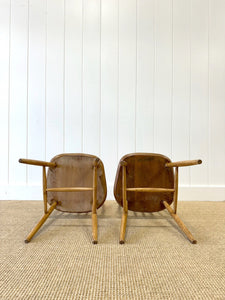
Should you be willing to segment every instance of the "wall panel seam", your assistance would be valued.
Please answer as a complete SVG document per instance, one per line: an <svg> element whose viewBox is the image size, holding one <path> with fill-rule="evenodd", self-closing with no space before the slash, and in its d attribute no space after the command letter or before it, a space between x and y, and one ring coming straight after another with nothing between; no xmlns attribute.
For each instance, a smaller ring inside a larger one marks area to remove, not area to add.
<svg viewBox="0 0 225 300"><path fill-rule="evenodd" d="M65 152L65 122L66 124L65 113L66 102L65 91L65 85L66 77L65 73L66 69L65 60L66 60L65 58L66 40L66 0L64 0L63 5L63 15L64 19L63 26L63 152Z"/></svg>
<svg viewBox="0 0 225 300"><path fill-rule="evenodd" d="M173 11L173 0L171 0L171 23L172 37L171 35L172 41L172 54L171 58L172 62L171 61L172 69L172 76L171 93L171 158L173 161L173 149L174 131L174 28Z"/></svg>
<svg viewBox="0 0 225 300"><path fill-rule="evenodd" d="M44 108L45 110L44 115L45 113L44 122L45 122L44 129L45 127L44 134L44 151L45 159L46 161L47 155L47 125L47 93L47 65L48 55L47 51L48 35L47 27L48 25L48 1L46 1L45 10L45 104Z"/></svg>
<svg viewBox="0 0 225 300"><path fill-rule="evenodd" d="M10 180L9 178L10 174L9 175L10 159L10 113L11 95L11 40L12 22L12 0L10 0L9 13L9 61L8 66L9 70L8 75L8 170L7 179L8 185Z"/></svg>
<svg viewBox="0 0 225 300"><path fill-rule="evenodd" d="M155 112L156 106L155 108L156 92L156 63L157 49L156 32L156 1L158 0L154 0L153 3L154 7L153 18L153 24L154 28L153 32L154 36L154 59L153 76L153 152L155 152L155 140L156 136L155 132L156 128L155 120Z"/></svg>
<svg viewBox="0 0 225 300"><path fill-rule="evenodd" d="M192 0L190 0L189 11L189 40L190 46L189 44L190 50L190 64L189 85L190 83L189 90L189 127L188 125L189 131L189 140L188 142L189 146L188 150L189 154L189 159L191 159L191 120L192 98L192 60L192 22L192 18L191 20L192 14ZM188 169L189 185L191 185L191 172L190 168Z"/></svg>
<svg viewBox="0 0 225 300"><path fill-rule="evenodd" d="M138 0L136 0L136 28L135 26L136 33L135 31L136 39L136 53L135 60L136 58L135 65L135 112L134 119L135 117L134 123L135 129L135 133L134 148L136 153L137 143L137 93L138 75Z"/></svg>
<svg viewBox="0 0 225 300"><path fill-rule="evenodd" d="M83 153L84 149L84 81L83 83L84 79L84 0L82 0L82 47L82 55L81 72L81 102L82 100L81 109L81 127L82 125L81 132L81 150Z"/></svg>
<svg viewBox="0 0 225 300"><path fill-rule="evenodd" d="M211 109L210 111L211 105L211 98L210 94L211 90L210 82L211 78L210 69L210 53L211 55L210 48L210 34L211 36L210 27L210 19L211 21L210 8L211 10L210 0L208 0L208 185L210 184L211 180L211 152L212 154L211 147Z"/></svg>
<svg viewBox="0 0 225 300"><path fill-rule="evenodd" d="M100 0L100 4L99 11L100 12L99 17L99 56L99 155L101 158L102 142L102 68L101 70L102 66L102 0Z"/></svg>
<svg viewBox="0 0 225 300"><path fill-rule="evenodd" d="M118 38L118 50L117 48L118 54L117 62L118 66L117 83L117 122L116 120L117 126L117 153L116 158L117 156L117 162L119 159L119 95L120 81L119 83L120 77L120 40L119 42L120 34L120 9L119 4L120 6L120 0L118 0Z"/></svg>
<svg viewBox="0 0 225 300"><path fill-rule="evenodd" d="M27 99L26 106L27 104L26 119L26 158L28 155L28 128L29 122L28 124L29 114L29 65L30 51L29 47L30 37L30 0L28 0L27 3L28 7L27 8L27 45ZM28 166L26 166L26 185L28 182Z"/></svg>

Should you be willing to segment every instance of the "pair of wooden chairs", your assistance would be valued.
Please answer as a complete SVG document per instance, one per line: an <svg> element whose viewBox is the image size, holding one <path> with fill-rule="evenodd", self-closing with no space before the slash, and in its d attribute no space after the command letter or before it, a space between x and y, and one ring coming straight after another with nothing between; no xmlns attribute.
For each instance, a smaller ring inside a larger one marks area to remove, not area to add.
<svg viewBox="0 0 225 300"><path fill-rule="evenodd" d="M160 154L140 153L134 153L123 156L120 161L118 167L114 187L114 196L119 205L123 207L123 210L120 233L120 244L124 244L127 220L128 210L139 212L156 212L167 209L170 214L187 237L192 243L196 243L196 241L190 232L180 219L177 214L178 178L178 168L181 167L201 164L202 160L192 160L176 162L172 162L169 158ZM44 215L26 238L25 242L28 243L48 218L54 209L64 212L75 213L81 213L92 212L92 231L93 243L97 244L98 240L97 223L97 209L102 206L106 198L107 190L104 166L101 160L96 156L85 154L61 154L52 158L50 162L26 159L20 159L19 162L43 167L43 191ZM174 203L173 209L170 205ZM48 166L48 172L45 171Z"/></svg>

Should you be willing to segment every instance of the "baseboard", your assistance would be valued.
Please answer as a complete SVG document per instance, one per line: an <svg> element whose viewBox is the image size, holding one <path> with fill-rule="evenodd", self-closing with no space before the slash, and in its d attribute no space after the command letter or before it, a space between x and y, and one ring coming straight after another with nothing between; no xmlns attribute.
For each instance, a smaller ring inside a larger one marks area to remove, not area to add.
<svg viewBox="0 0 225 300"><path fill-rule="evenodd" d="M179 188L178 199L182 201L225 201L225 186L180 186ZM12 185L0 185L0 200L42 200L42 190L40 185ZM108 187L107 200L114 200L113 191L113 184L108 183Z"/></svg>
<svg viewBox="0 0 225 300"><path fill-rule="evenodd" d="M178 194L178 198L179 200L188 201L225 201L225 186L194 186L190 187L186 186L180 186Z"/></svg>

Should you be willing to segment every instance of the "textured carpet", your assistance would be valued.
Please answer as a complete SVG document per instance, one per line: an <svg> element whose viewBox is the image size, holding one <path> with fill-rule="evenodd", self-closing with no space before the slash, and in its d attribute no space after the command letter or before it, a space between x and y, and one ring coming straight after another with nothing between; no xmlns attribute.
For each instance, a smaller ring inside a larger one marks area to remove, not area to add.
<svg viewBox="0 0 225 300"><path fill-rule="evenodd" d="M36 201L0 201L0 299L211 299L225 299L225 202L179 202L178 207L178 214L197 240L199 244L193 245L187 240L166 211L151 214L147 214L129 212L126 239L125 245L118 244L120 227L121 209L115 201L107 201L102 208L98 210L99 236L99 244L95 245L91 244L91 221L90 214L70 214L54 211L47 221L29 244L24 244L24 239L42 215L42 202Z"/></svg>

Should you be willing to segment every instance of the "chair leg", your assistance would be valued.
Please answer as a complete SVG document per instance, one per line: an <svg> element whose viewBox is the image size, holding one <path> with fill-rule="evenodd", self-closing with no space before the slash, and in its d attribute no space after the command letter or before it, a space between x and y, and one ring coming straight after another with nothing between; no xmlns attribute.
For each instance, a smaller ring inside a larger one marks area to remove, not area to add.
<svg viewBox="0 0 225 300"><path fill-rule="evenodd" d="M97 224L97 215L96 213L92 213L92 235L93 239L92 242L93 244L97 244L98 243L98 239Z"/></svg>
<svg viewBox="0 0 225 300"><path fill-rule="evenodd" d="M184 233L192 244L196 244L197 242L194 238L191 233L187 228L185 225L178 216L172 209L169 204L165 201L163 201L163 203L165 207L176 222L180 228Z"/></svg>
<svg viewBox="0 0 225 300"><path fill-rule="evenodd" d="M44 223L53 211L57 205L57 202L54 202L50 207L49 209L40 220L38 223L32 230L27 237L25 241L25 243L29 243L31 240L33 236L34 236Z"/></svg>
<svg viewBox="0 0 225 300"><path fill-rule="evenodd" d="M124 244L125 238L126 229L127 219L127 213L125 212L123 212L121 223L120 234L120 244Z"/></svg>
<svg viewBox="0 0 225 300"><path fill-rule="evenodd" d="M98 234L97 209L97 167L99 160L96 160L94 164L93 173L93 195L92 212L92 242L93 244L97 244L98 242Z"/></svg>
<svg viewBox="0 0 225 300"><path fill-rule="evenodd" d="M123 201L123 213L121 222L120 235L120 244L124 244L125 238L126 228L128 212L127 194L126 187L126 162L123 162L122 165L122 183Z"/></svg>

